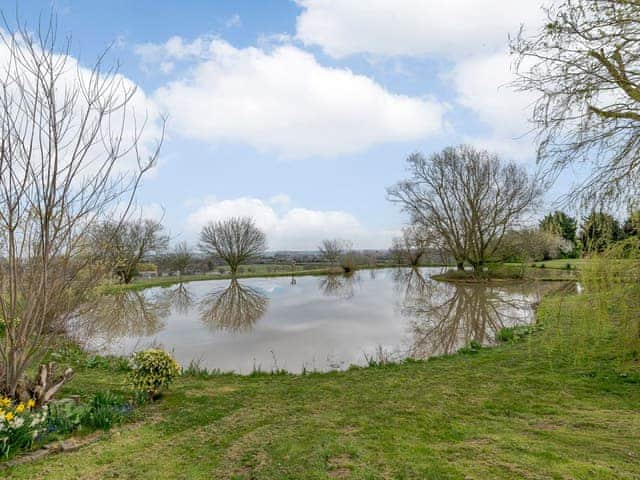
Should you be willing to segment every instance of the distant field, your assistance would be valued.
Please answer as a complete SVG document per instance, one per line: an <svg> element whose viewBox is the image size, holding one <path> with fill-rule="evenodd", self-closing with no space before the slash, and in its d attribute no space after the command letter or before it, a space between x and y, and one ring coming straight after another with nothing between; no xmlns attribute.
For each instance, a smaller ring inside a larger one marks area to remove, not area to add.
<svg viewBox="0 0 640 480"><path fill-rule="evenodd" d="M298 264L293 273L290 264L257 264L242 266L236 278L274 277L312 275L325 275L331 272L331 267L327 264ZM164 276L149 278L136 278L129 284L113 284L105 285L104 290L107 292L114 292L126 290L138 290L158 286L166 286L182 282L213 280L231 278L230 274L227 270L220 267L224 273L219 273L218 268L214 269L216 273L212 273L193 275L171 276ZM379 264L374 268L389 268L395 266L388 264ZM369 269L375 267L362 266L358 269Z"/></svg>
<svg viewBox="0 0 640 480"><path fill-rule="evenodd" d="M557 259L541 262L534 262L535 265L539 267L544 265L544 268L562 269L566 269L567 265L571 265L571 269L579 269L589 260L585 259Z"/></svg>
<svg viewBox="0 0 640 480"><path fill-rule="evenodd" d="M530 266L534 266L538 268L565 269L567 269L567 265L571 265L571 268L579 270L589 259L554 259L556 260L551 260L535 262L528 262L527 265ZM504 265L515 266L519 266L519 263L507 263Z"/></svg>
<svg viewBox="0 0 640 480"><path fill-rule="evenodd" d="M229 272L225 269L221 270L225 273L219 273L218 269L214 269L214 273L192 275L172 276L163 276L148 278L136 278L129 284L113 284L105 286L106 292L112 292L126 290L137 290L157 286L165 286L183 282L200 281L222 279L227 279L231 278ZM242 267L239 272L238 278L263 277L277 277L295 275L319 275L328 273L328 266L320 264L314 265L297 265L294 273L289 265L255 264Z"/></svg>

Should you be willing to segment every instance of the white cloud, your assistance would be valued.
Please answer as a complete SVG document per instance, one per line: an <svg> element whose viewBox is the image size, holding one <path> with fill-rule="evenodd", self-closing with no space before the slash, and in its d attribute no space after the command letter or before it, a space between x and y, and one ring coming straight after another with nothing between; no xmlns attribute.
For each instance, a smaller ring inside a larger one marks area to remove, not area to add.
<svg viewBox="0 0 640 480"><path fill-rule="evenodd" d="M256 225L266 233L270 249L315 250L322 239L329 238L342 238L351 240L357 248L386 248L390 242L391 232L369 233L352 214L342 211L324 211L295 207L279 213L269 203L257 198L242 197L237 199L221 200L210 200L193 212L187 218L187 229L194 237L206 223L234 216L248 216L254 218Z"/></svg>
<svg viewBox="0 0 640 480"><path fill-rule="evenodd" d="M441 132L446 105L431 99L392 94L369 77L355 74L347 69L329 68L319 64L313 55L291 45L281 45L269 50L254 48L238 49L220 39L202 38L188 44L176 36L162 46L144 45L137 50L146 60L161 56L165 62L190 57L199 59L182 79L170 82L156 91L154 98L170 114L171 128L186 137L209 142L242 142L262 151L272 151L286 158L300 158L312 156L330 156L364 150L373 145L385 142L418 140Z"/></svg>
<svg viewBox="0 0 640 480"><path fill-rule="evenodd" d="M297 20L297 37L307 45L320 45L326 53L335 57L342 57L357 53L367 53L388 56L398 55L421 56L464 56L505 46L508 34L516 32L522 22L539 24L540 12L540 2L533 0L369 0L365 1L343 0L296 0L303 10Z"/></svg>
<svg viewBox="0 0 640 480"><path fill-rule="evenodd" d="M78 184L105 168L105 162L110 158L114 159L113 172L119 174L138 172L138 158L144 163L155 150L162 136L161 117L155 104L135 82L120 73L102 73L82 64L72 55L54 54L51 59L53 74L56 78L54 88L59 110L57 114L59 125L58 157L64 162L79 158L77 137L82 137L88 148L82 155L82 164L75 177ZM14 37L16 52L12 53L12 49L4 41L0 43L0 73L7 88L6 97L7 107L17 119L25 119L25 111L32 108L32 99L20 90L20 83L8 80L12 78L19 78L24 85L36 85L40 83L34 72L42 70L43 66L36 66L31 54L23 54L29 49L18 34ZM36 123L18 121L23 136L35 135L34 150L41 148L45 135ZM106 102L114 108L102 113L95 100ZM45 114L46 101L39 101L38 105L39 113ZM0 35L7 36L11 34L0 28ZM47 118L39 118L40 124L47 123ZM17 62L13 54L22 59ZM88 96L93 103L88 105ZM32 158L39 157L35 153Z"/></svg>
<svg viewBox="0 0 640 480"><path fill-rule="evenodd" d="M291 203L291 199L288 195L280 193L271 197L268 202L270 204L276 207L286 207L290 205Z"/></svg>
<svg viewBox="0 0 640 480"><path fill-rule="evenodd" d="M459 62L447 76L456 92L456 102L474 112L477 118L489 128L491 134L485 138L478 137L465 139L475 144L517 160L529 160L534 156L535 148L533 136L529 133L532 125L528 122L535 95L515 91L511 84L515 77L511 70L511 59L507 53L498 52L494 54L477 56Z"/></svg>
<svg viewBox="0 0 640 480"><path fill-rule="evenodd" d="M448 0L444 1L410 0L370 0L364 3L348 0L296 0L303 9L297 21L297 38L307 45L319 45L328 55L342 57L354 54L368 54L385 59L393 56L410 57L429 57L452 65L448 74L442 76L454 90L456 103L470 110L490 131L486 136L471 135L463 136L464 140L519 160L530 160L534 154L534 142L531 136L522 137L532 129L528 122L532 97L512 90L507 84L514 78L510 68L511 60L506 52L509 34L516 34L522 24L529 32L539 28L544 22L543 4L549 4L548 0Z"/></svg>

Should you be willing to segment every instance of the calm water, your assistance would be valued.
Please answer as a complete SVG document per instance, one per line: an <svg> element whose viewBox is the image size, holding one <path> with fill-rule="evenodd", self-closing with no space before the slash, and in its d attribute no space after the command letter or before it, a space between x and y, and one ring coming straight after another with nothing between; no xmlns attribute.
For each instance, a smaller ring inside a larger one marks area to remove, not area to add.
<svg viewBox="0 0 640 480"><path fill-rule="evenodd" d="M532 306L548 291L559 286L551 284L519 284L510 286L455 285L432 281L429 276L442 270L425 268L420 270L392 269L358 272L350 276L281 278L203 281L107 296L73 323L72 332L90 347L101 352L127 355L136 350L156 345L172 351L181 364L186 365L193 360L210 369L248 373L257 368L267 371L277 368L299 373L303 368L320 371L345 368L352 364L366 365L366 357L398 359L407 357L422 358L456 351L473 340L491 345L501 327L530 323L533 319Z"/></svg>

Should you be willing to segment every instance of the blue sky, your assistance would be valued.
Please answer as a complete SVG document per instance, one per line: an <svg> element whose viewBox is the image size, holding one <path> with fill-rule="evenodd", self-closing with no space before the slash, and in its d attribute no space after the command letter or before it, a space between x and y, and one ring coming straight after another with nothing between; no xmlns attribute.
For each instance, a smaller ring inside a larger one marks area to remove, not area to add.
<svg viewBox="0 0 640 480"><path fill-rule="evenodd" d="M108 45L113 45L110 56L121 61L121 72L138 85L155 120L160 112L168 115L167 135L158 168L144 182L137 201L145 215L161 215L174 238L194 244L202 223L229 215L252 215L267 233L272 249L312 249L325 237L344 237L364 248L386 248L405 220L396 207L387 201L385 189L404 176L405 157L416 149L428 153L450 144L474 143L535 169L533 137L525 135L531 97L511 91L506 85L512 77L506 39L523 23L533 30L543 22L540 8L534 0L452 0L448 3L413 0L355 2L348 0L111 1L61 0L55 2L60 32L73 36L72 54L87 65ZM47 14L50 1L20 0L19 15L33 25L40 13ZM565 179L549 195L550 200L565 189Z"/></svg>

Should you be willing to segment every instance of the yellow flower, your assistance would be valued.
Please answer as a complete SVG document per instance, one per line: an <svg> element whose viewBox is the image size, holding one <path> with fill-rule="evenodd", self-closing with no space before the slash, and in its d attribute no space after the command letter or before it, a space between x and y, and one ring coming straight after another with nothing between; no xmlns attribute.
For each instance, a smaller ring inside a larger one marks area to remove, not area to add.
<svg viewBox="0 0 640 480"><path fill-rule="evenodd" d="M14 417L14 414L11 412L7 412L5 416L5 420L7 421L11 421Z"/></svg>
<svg viewBox="0 0 640 480"><path fill-rule="evenodd" d="M35 408L35 400L31 399L29 399L26 404L27 408L32 409L34 406Z"/></svg>
<svg viewBox="0 0 640 480"><path fill-rule="evenodd" d="M18 413L22 413L25 409L25 405L22 403L21 403L15 408L15 412Z"/></svg>

